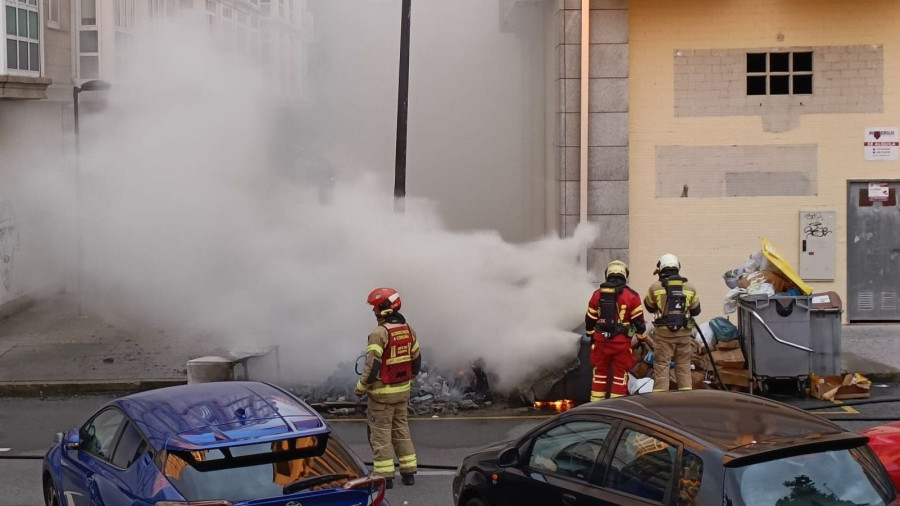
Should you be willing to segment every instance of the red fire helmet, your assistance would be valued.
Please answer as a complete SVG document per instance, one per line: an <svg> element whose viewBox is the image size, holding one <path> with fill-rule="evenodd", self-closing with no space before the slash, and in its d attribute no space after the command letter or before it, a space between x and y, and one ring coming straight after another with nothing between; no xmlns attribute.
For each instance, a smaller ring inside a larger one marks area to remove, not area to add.
<svg viewBox="0 0 900 506"><path fill-rule="evenodd" d="M389 312L398 311L401 307L401 300L397 291L391 288L384 287L373 290L368 296L367 303L371 305L376 313L386 314Z"/></svg>

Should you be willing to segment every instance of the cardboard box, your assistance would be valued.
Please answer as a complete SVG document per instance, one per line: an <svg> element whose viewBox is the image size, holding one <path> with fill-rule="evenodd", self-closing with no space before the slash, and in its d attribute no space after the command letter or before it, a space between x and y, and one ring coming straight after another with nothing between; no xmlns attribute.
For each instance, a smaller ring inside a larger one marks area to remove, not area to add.
<svg viewBox="0 0 900 506"><path fill-rule="evenodd" d="M831 401L836 400L847 399L866 398L870 397L870 392L871 382L866 378L859 374L849 374L842 376L827 376L821 377L811 373L809 374L810 384L810 392L812 396L819 399Z"/></svg>
<svg viewBox="0 0 900 506"><path fill-rule="evenodd" d="M734 339L729 341L716 341L716 350L726 350L740 348L740 339Z"/></svg>
<svg viewBox="0 0 900 506"><path fill-rule="evenodd" d="M706 378L706 374L703 372L695 370L691 372L692 380L692 389L711 389L710 385L704 381Z"/></svg>
<svg viewBox="0 0 900 506"><path fill-rule="evenodd" d="M722 368L741 369L744 367L745 359L740 348L734 348L736 349L720 350L718 349L712 352L712 357L716 364Z"/></svg>
<svg viewBox="0 0 900 506"><path fill-rule="evenodd" d="M751 375L749 370L742 369L720 368L718 371L721 379L724 384L730 386L749 387Z"/></svg>

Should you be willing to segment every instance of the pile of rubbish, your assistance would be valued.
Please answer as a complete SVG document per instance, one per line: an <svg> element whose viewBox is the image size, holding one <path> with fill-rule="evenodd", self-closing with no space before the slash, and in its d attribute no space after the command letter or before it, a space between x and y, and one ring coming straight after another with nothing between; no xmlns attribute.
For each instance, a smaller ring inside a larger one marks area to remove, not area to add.
<svg viewBox="0 0 900 506"><path fill-rule="evenodd" d="M468 369L455 372L441 371L430 367L426 362L412 385L409 407L410 414L415 416L457 414L462 411L474 410L492 406L495 400L489 385L489 375L482 360L478 359L472 362ZM359 376L353 363L342 363L334 373L323 383L299 386L289 389L296 395L322 413L334 416L358 415L364 413L366 408L366 397L359 398L353 393Z"/></svg>

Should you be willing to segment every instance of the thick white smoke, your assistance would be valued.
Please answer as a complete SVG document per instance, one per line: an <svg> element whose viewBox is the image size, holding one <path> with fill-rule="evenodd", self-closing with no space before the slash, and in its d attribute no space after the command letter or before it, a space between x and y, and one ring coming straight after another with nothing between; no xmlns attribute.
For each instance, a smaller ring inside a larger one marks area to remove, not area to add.
<svg viewBox="0 0 900 506"><path fill-rule="evenodd" d="M355 359L375 321L365 299L369 291L382 285L397 288L403 299L403 312L417 331L429 364L456 369L481 356L506 387L514 384L541 366L575 355L577 337L569 331L579 324L592 288L580 257L595 236L594 228L581 228L570 240L548 238L524 244L511 244L492 231L450 232L432 202L412 196L403 215L393 212L392 177L380 167L324 167L301 150L289 157L278 145L306 132L284 131L277 119L293 106L273 93L272 76L220 54L204 39L184 36L190 29L155 30L152 41L139 45L130 60L133 71L116 82L102 111L83 119L82 180L86 306L93 311L131 317L189 336L211 336L224 346L280 345L283 377L288 381L319 381L332 373L339 363ZM331 187L321 175L332 170L339 176ZM331 140L332 150L340 150L340 142Z"/></svg>

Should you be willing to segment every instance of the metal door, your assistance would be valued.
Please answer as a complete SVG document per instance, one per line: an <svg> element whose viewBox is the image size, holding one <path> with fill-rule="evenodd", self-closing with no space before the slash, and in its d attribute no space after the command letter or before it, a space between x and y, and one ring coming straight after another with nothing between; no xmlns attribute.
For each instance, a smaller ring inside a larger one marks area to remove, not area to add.
<svg viewBox="0 0 900 506"><path fill-rule="evenodd" d="M847 230L848 284L848 320L853 321L900 321L900 309L897 298L900 287L900 207L898 201L900 182L895 181L848 182Z"/></svg>

